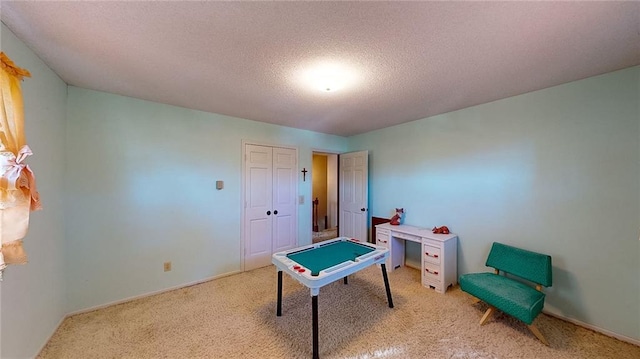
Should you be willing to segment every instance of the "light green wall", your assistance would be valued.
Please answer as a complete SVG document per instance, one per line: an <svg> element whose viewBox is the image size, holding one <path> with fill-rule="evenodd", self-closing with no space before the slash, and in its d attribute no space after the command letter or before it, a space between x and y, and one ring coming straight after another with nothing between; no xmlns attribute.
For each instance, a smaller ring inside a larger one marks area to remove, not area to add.
<svg viewBox="0 0 640 359"><path fill-rule="evenodd" d="M405 207L405 223L426 227L446 225L458 235L458 274L489 270L484 265L491 243L496 240L553 256L554 284L548 291L545 310L632 338L640 339L640 232L640 138L639 91L640 66L571 83L356 136L349 140L352 150L370 150L370 207L372 216L391 217L394 207Z"/></svg>
<svg viewBox="0 0 640 359"><path fill-rule="evenodd" d="M297 146L299 150L299 169L312 167L312 148L345 151L348 139L208 113L73 87L69 87L67 146L67 255L68 305L67 310L71 312L240 270L242 140ZM306 198L305 204L299 206L298 244L311 244L311 181L299 181L299 193ZM163 272L164 261L172 261L172 272ZM215 180L223 180L226 186L220 191L215 189Z"/></svg>
<svg viewBox="0 0 640 359"><path fill-rule="evenodd" d="M28 143L34 154L26 161L35 173L43 210L31 214L29 231L23 242L30 262L26 265L10 266L5 272L4 281L0 283L0 358L25 358L34 357L55 329L65 313L64 242L64 180L65 158L64 153L67 85L54 73L2 23L1 28L1 48L18 66L28 69L33 76L22 81L25 118L25 132Z"/></svg>

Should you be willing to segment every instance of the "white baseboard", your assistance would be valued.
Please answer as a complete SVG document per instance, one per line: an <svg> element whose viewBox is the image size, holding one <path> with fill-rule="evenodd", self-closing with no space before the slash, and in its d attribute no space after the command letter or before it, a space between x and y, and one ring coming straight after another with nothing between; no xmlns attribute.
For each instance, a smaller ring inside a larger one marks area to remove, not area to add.
<svg viewBox="0 0 640 359"><path fill-rule="evenodd" d="M243 272L241 271L233 271L227 273L180 285L152 292L142 294L116 301L68 313L61 318L58 324L40 348L36 357L38 356L57 331L66 318L79 314L85 313L108 307L113 305L120 304L143 298L171 291L188 287L236 274Z"/></svg>
<svg viewBox="0 0 640 359"><path fill-rule="evenodd" d="M598 332L607 336L615 338L628 343L640 346L640 340L629 337L615 333L611 331L604 329L598 327L572 318L567 317L554 313L543 310L543 314L544 313L548 315L571 323L594 331Z"/></svg>
<svg viewBox="0 0 640 359"><path fill-rule="evenodd" d="M200 280L152 292L142 294L116 301L68 313L62 317L55 329L43 344L38 353L39 354L55 333L66 318L75 315L89 312L115 305L124 303L143 298L171 291L188 287L221 278L241 273L243 271L233 271L220 275L214 276ZM598 327L578 320L543 310L543 313L548 315L574 324L600 333L640 347L640 340L629 337L604 329Z"/></svg>
<svg viewBox="0 0 640 359"><path fill-rule="evenodd" d="M60 327L63 322L67 317L67 315L64 315L57 324L54 329L43 343L39 349L36 356L35 355L34 359L38 357L44 348L49 342L53 336L57 331Z"/></svg>
<svg viewBox="0 0 640 359"><path fill-rule="evenodd" d="M188 283L182 284L172 287L156 291L146 293L107 303L92 307L79 310L73 312L67 313L63 320L68 317L75 315L89 312L108 307L115 305L124 303L143 298L167 292L188 287L199 284L207 282L213 280L237 274L242 273L242 271L233 271L220 275L214 276L200 280Z"/></svg>

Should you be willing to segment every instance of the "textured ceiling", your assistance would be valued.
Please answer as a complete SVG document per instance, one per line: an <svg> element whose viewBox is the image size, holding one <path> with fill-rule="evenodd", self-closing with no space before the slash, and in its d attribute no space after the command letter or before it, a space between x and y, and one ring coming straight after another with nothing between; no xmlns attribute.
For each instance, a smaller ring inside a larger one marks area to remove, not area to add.
<svg viewBox="0 0 640 359"><path fill-rule="evenodd" d="M634 2L193 2L174 1L164 2L18 2L1 0L1 20L61 77L70 85L242 118L339 135L348 136L492 101L640 64L640 3ZM333 62L350 69L353 82L334 92L323 92L300 83L300 73L321 61Z"/></svg>

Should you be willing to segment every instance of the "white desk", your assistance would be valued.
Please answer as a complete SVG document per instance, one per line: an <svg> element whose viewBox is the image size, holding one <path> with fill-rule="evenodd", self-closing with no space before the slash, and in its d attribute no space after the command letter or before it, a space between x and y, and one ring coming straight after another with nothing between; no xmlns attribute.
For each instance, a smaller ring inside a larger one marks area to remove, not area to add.
<svg viewBox="0 0 640 359"><path fill-rule="evenodd" d="M387 271L392 271L405 264L405 240L421 243L421 278L423 286L434 289L440 293L444 293L448 287L457 284L457 236L453 234L433 234L431 229L404 225L392 225L385 223L376 226L376 244L389 248L389 256L386 262Z"/></svg>

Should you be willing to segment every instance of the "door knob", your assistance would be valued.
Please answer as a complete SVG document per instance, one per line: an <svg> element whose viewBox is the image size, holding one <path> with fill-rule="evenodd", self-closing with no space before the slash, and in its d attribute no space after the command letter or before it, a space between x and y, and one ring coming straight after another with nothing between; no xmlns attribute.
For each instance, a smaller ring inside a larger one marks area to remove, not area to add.
<svg viewBox="0 0 640 359"><path fill-rule="evenodd" d="M276 210L274 210L274 215L277 215L278 213L278 211Z"/></svg>
<svg viewBox="0 0 640 359"><path fill-rule="evenodd" d="M266 213L267 215L271 215L271 211L267 211Z"/></svg>
<svg viewBox="0 0 640 359"><path fill-rule="evenodd" d="M367 209L364 208L359 209L363 212Z"/></svg>

